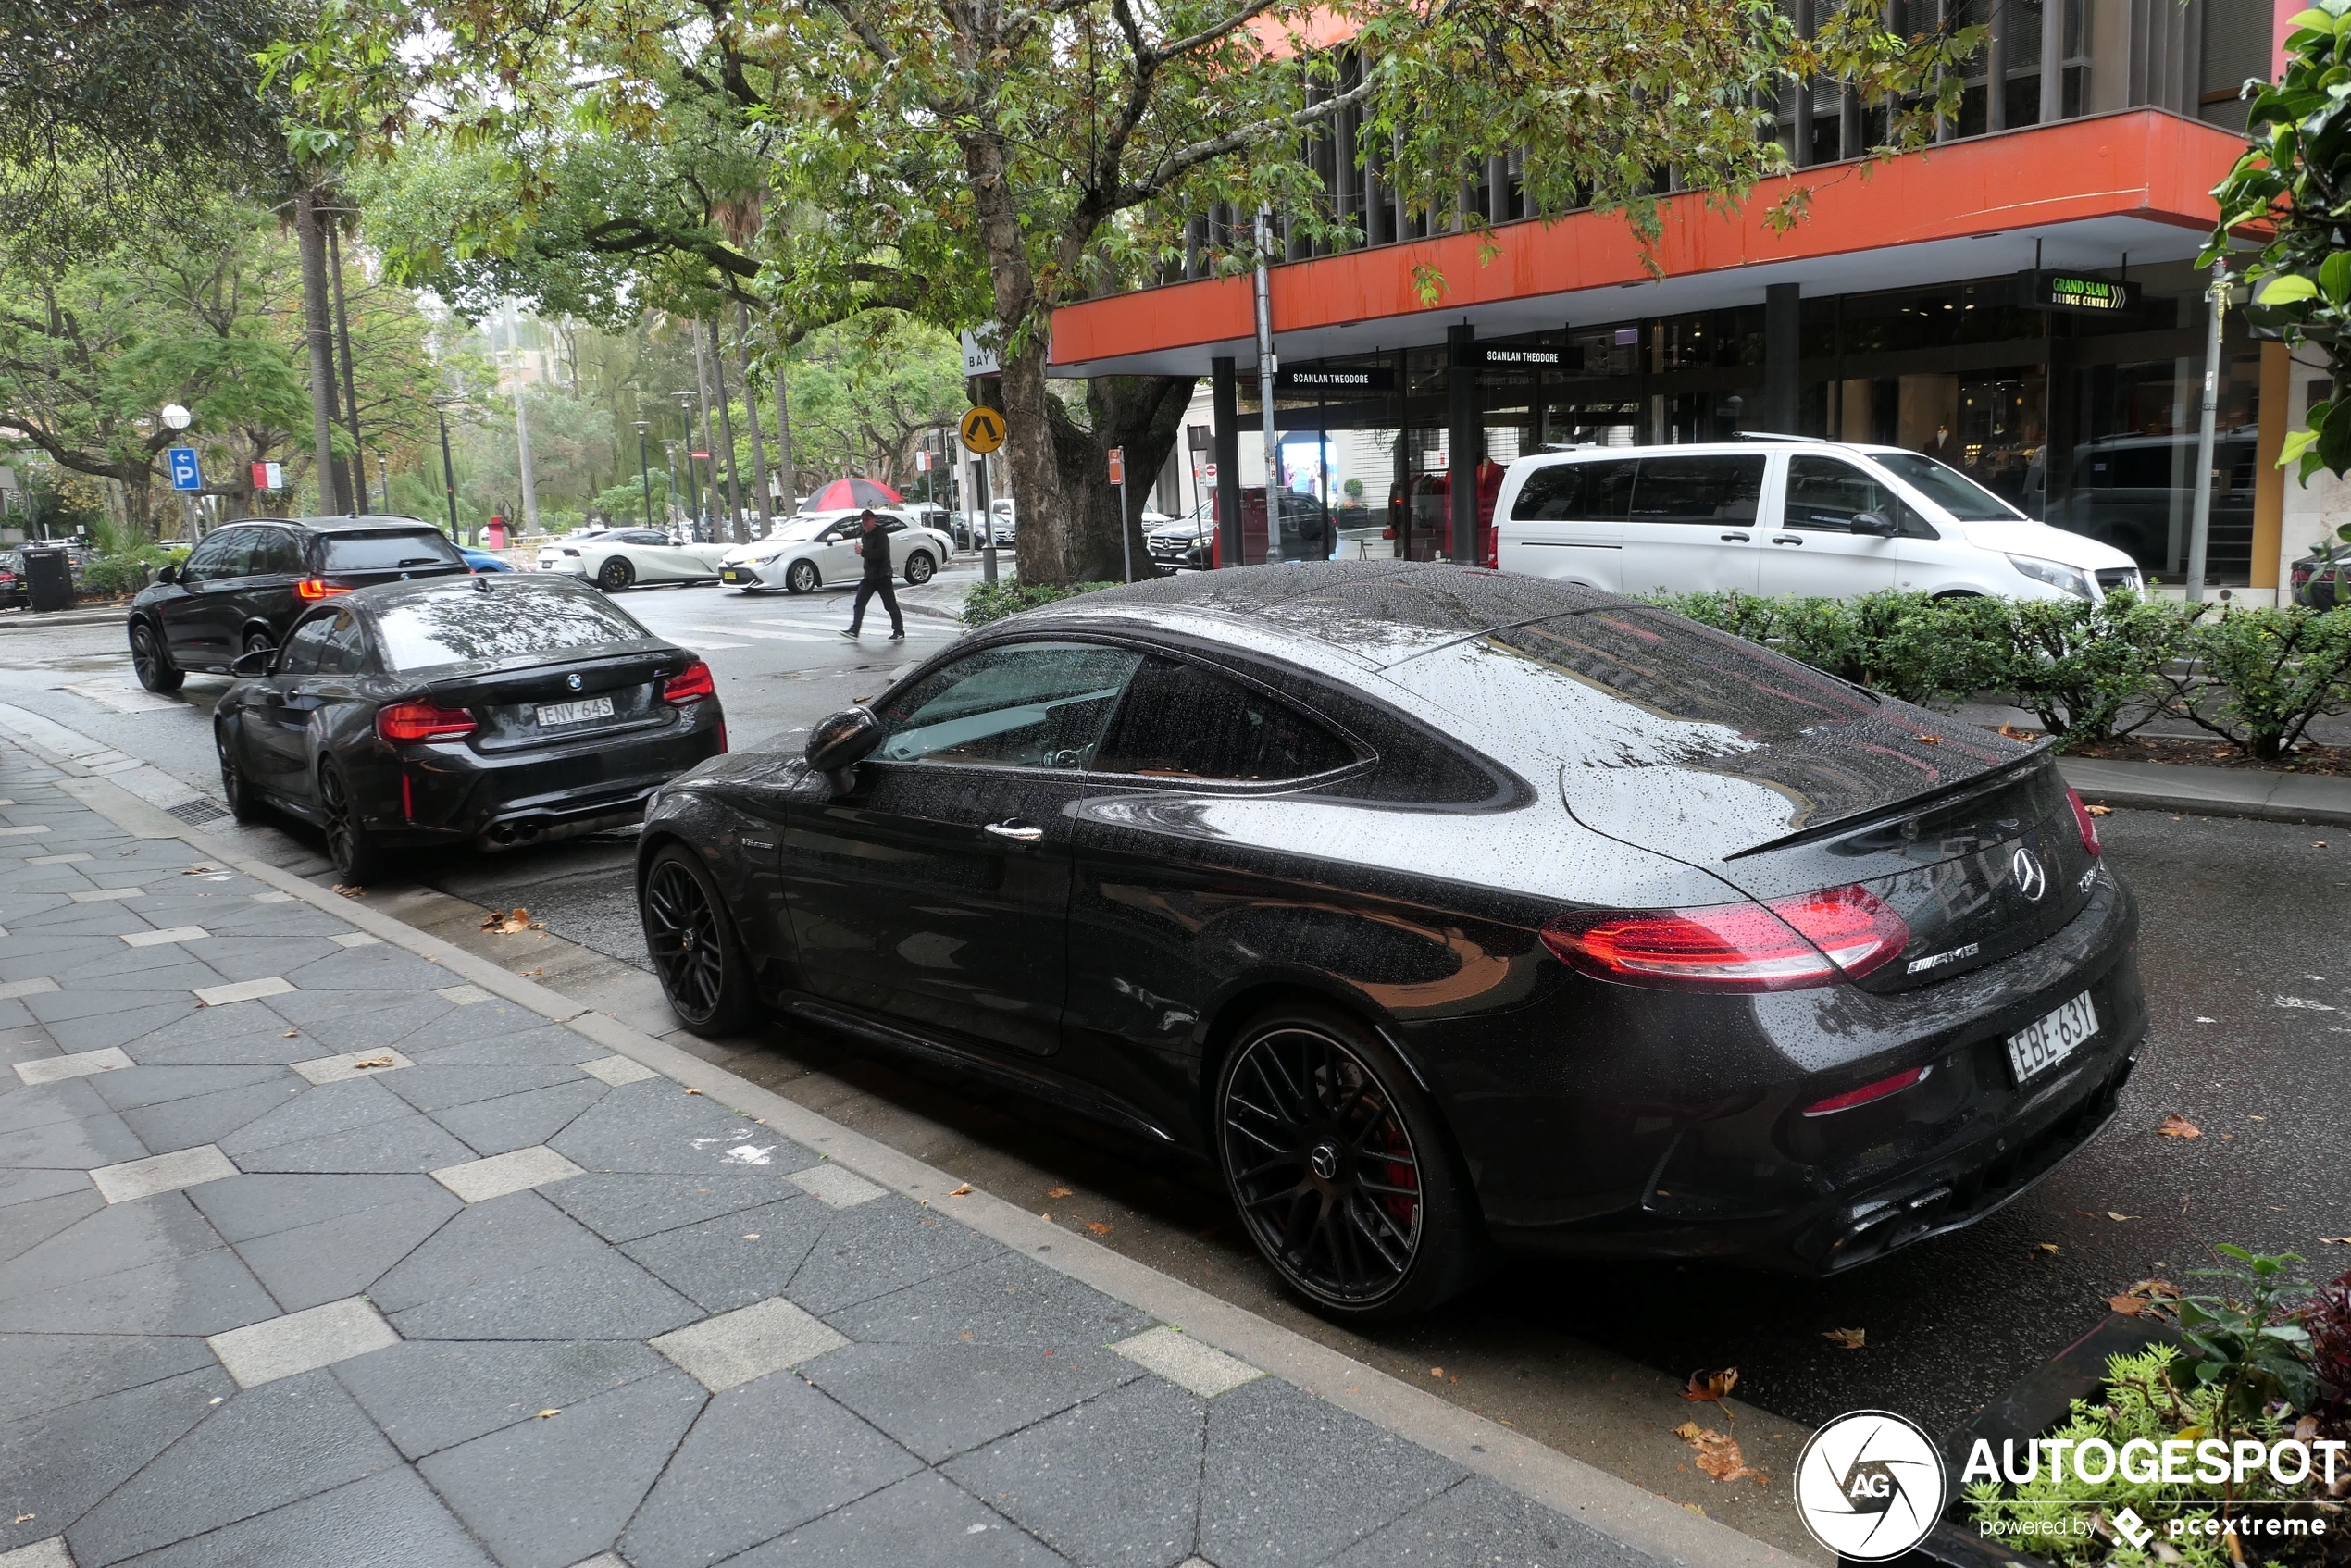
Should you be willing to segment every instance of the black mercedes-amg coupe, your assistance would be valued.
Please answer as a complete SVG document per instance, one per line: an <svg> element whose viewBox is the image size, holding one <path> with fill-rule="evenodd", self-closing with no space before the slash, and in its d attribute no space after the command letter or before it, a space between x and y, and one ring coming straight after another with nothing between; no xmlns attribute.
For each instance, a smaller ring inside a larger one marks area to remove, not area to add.
<svg viewBox="0 0 2351 1568"><path fill-rule="evenodd" d="M2132 893L2101 861L2095 823L2043 751L1884 697L1641 603L1510 574L1393 562L1296 564L1195 575L1088 594L988 626L813 731L805 756L749 753L714 760L662 788L649 807L639 865L643 926L669 1000L690 1028L719 1033L769 1007L973 1071L1215 1161L1263 1255L1315 1307L1358 1321L1420 1313L1465 1284L1490 1249L1726 1258L1819 1275L1974 1221L2025 1190L2108 1120L2146 1030Z"/></svg>

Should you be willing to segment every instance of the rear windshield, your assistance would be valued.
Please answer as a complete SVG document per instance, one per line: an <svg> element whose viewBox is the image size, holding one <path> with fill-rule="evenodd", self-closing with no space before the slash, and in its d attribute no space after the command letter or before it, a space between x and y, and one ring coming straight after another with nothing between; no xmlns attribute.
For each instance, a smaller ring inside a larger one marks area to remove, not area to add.
<svg viewBox="0 0 2351 1568"><path fill-rule="evenodd" d="M1970 478L1926 455L1910 453L1871 453L1873 461L1919 490L1958 521L2018 521L2021 515Z"/></svg>
<svg viewBox="0 0 2351 1568"><path fill-rule="evenodd" d="M489 661L519 654L553 653L650 638L650 633L624 611L598 596L584 593L508 590L488 592L454 591L400 601L377 611L378 639L386 667L404 671L469 661Z"/></svg>
<svg viewBox="0 0 2351 1568"><path fill-rule="evenodd" d="M1629 607L1559 617L1489 633L1490 640L1586 685L1606 689L1649 715L1680 724L1719 727L1735 746L1858 718L1878 707L1878 699L1856 687L1739 639L1656 610Z"/></svg>
<svg viewBox="0 0 2351 1568"><path fill-rule="evenodd" d="M333 533L326 536L322 570L329 573L395 570L422 567L464 566L466 563L442 534L433 529L377 533Z"/></svg>

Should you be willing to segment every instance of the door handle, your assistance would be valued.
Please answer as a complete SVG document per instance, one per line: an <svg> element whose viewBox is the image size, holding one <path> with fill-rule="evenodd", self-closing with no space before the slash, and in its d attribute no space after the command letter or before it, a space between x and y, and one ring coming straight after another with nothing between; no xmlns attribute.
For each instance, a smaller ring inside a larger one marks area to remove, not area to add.
<svg viewBox="0 0 2351 1568"><path fill-rule="evenodd" d="M1024 843L1033 843L1041 840L1044 835L1044 828L1016 817L999 823L986 824L984 830L992 835Z"/></svg>
<svg viewBox="0 0 2351 1568"><path fill-rule="evenodd" d="M1775 544L1788 544L1800 545L1805 541L1798 536L1782 534L1773 537L1772 541Z"/></svg>
<svg viewBox="0 0 2351 1568"><path fill-rule="evenodd" d="M1746 532L1734 531L1722 533L1719 537L1723 541L1746 542L1750 541L1751 536Z"/></svg>

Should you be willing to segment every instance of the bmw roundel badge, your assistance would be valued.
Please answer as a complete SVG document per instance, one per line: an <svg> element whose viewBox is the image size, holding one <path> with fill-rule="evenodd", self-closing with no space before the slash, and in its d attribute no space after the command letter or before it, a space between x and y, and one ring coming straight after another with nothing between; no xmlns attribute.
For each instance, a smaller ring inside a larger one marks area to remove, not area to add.
<svg viewBox="0 0 2351 1568"><path fill-rule="evenodd" d="M583 684L581 676L577 673L567 675L567 684L570 689L576 691L580 690Z"/></svg>

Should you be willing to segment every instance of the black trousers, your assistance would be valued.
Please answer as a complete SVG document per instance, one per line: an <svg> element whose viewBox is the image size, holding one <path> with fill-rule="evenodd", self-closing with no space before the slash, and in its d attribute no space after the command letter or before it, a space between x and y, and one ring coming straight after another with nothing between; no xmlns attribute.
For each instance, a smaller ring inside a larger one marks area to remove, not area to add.
<svg viewBox="0 0 2351 1568"><path fill-rule="evenodd" d="M887 577L865 576L862 579L854 597L851 629L853 633L860 631L868 602L877 594L889 615L893 634L902 635L904 628L902 614L895 596L892 581Z"/></svg>

